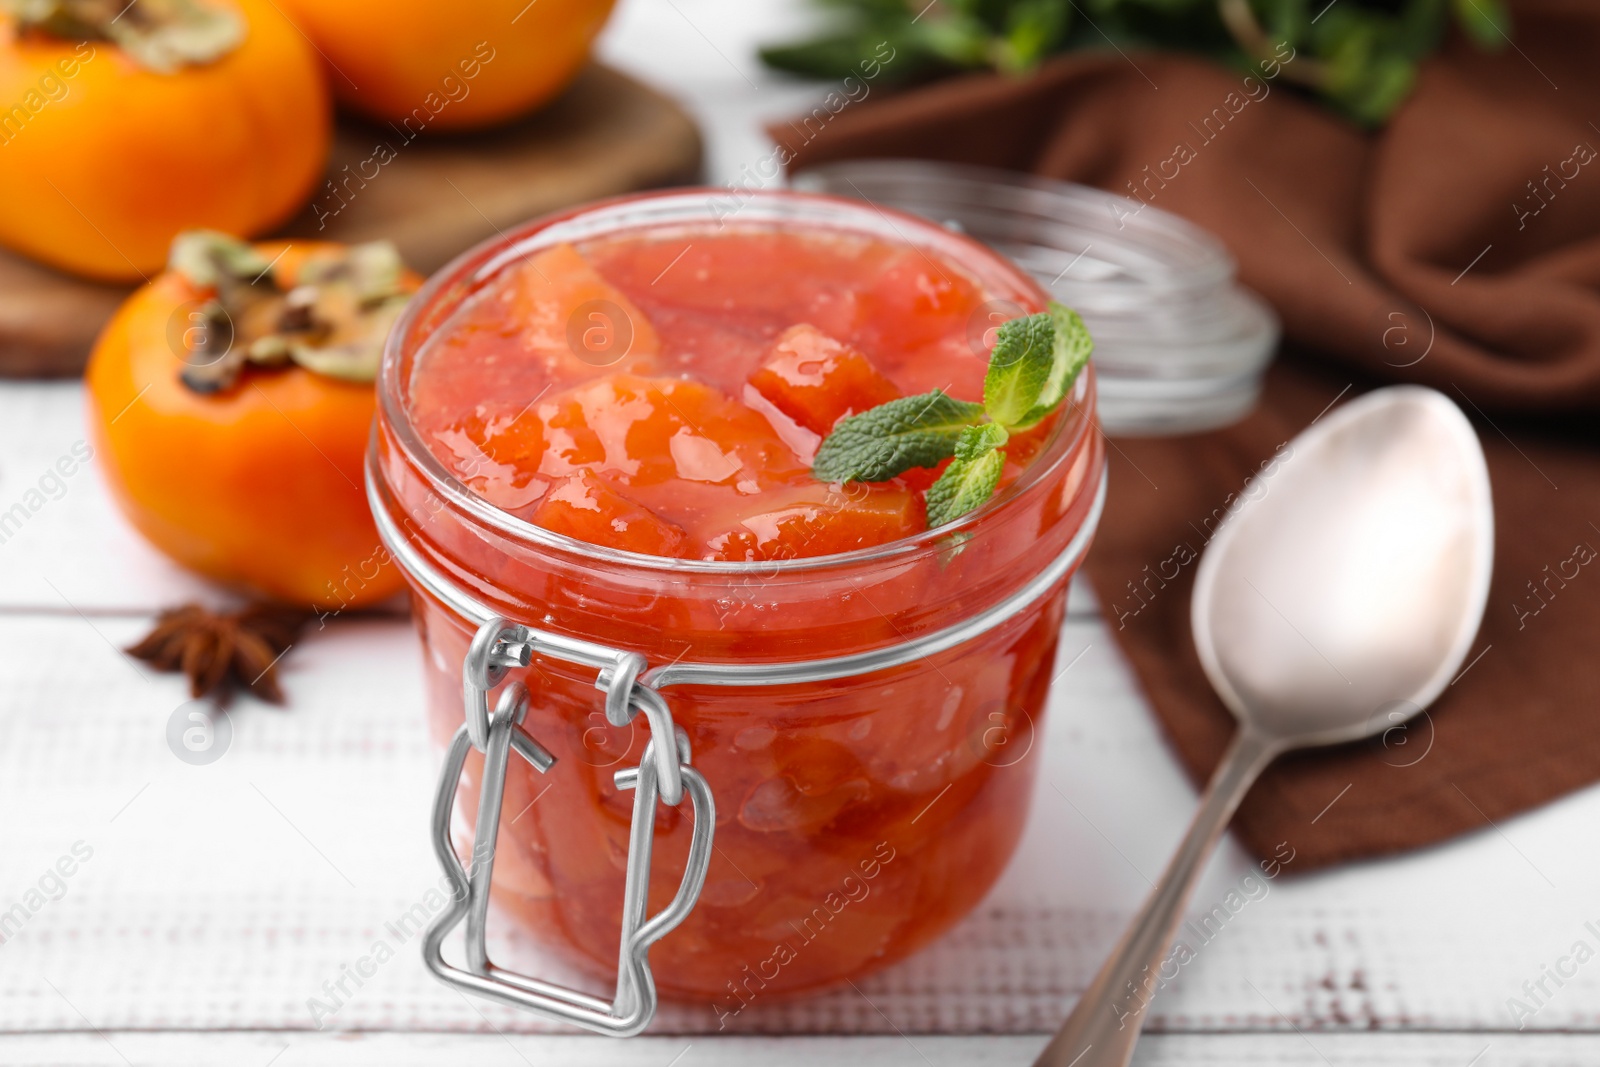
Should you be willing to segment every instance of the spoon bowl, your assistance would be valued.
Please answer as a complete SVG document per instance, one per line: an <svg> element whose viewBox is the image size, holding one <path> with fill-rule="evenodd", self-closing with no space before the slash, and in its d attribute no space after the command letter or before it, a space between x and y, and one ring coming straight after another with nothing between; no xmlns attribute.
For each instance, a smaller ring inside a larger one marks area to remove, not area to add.
<svg viewBox="0 0 1600 1067"><path fill-rule="evenodd" d="M1125 1067L1132 1055L1159 971L1205 861L1252 782L1275 757L1290 749L1352 741L1388 731L1435 700L1456 676L1476 634L1487 598L1493 555L1493 517L1487 468L1476 435L1462 412L1441 393L1410 385L1370 392L1315 421L1258 473L1229 512L1199 562L1191 607L1192 629L1205 674L1241 726L1209 783L1186 836L1141 911L1034 1067Z"/></svg>
<svg viewBox="0 0 1600 1067"><path fill-rule="evenodd" d="M1395 726L1394 708L1421 709L1436 699L1458 671L1478 628L1488 592L1493 550L1493 522L1487 469L1475 433L1462 412L1442 393L1406 385L1369 393L1331 412L1289 445L1257 478L1222 524L1199 563L1191 608L1192 631L1201 663L1216 692L1242 724L1294 748L1358 740Z"/></svg>

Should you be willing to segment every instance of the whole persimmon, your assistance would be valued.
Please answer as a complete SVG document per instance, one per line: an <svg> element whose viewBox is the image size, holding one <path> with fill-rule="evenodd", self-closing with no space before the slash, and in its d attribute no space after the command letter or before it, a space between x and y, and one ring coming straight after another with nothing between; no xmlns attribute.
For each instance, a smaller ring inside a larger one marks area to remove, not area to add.
<svg viewBox="0 0 1600 1067"><path fill-rule="evenodd" d="M98 279L136 282L160 270L173 236L185 229L210 228L249 235L267 230L299 210L324 169L331 136L331 104L318 58L308 40L267 0L0 0L0 244L60 269Z"/></svg>
<svg viewBox="0 0 1600 1067"><path fill-rule="evenodd" d="M379 541L363 490L363 459L376 406L373 384L386 332L421 279L404 269L391 244L348 246L317 242L248 244L216 233L196 232L174 241L171 268L133 294L103 330L86 372L93 441L114 498L131 523L160 550L196 572L276 600L326 609L358 607L389 597L401 587L402 577Z"/></svg>
<svg viewBox="0 0 1600 1067"><path fill-rule="evenodd" d="M431 0L279 0L327 60L329 84L340 103L371 118L391 123L407 141L421 132L480 128L513 119L549 101L570 83L586 61L593 40L609 16L615 0L460 0L443 6Z"/></svg>

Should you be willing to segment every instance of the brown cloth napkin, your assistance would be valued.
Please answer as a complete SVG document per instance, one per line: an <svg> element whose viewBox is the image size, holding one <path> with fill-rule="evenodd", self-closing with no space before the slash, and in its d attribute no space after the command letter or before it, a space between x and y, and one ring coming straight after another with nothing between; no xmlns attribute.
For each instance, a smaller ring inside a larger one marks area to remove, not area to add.
<svg viewBox="0 0 1600 1067"><path fill-rule="evenodd" d="M824 125L775 125L770 132L793 153L792 168L855 157L909 157L993 165L1097 185L1187 217L1221 237L1239 261L1241 280L1267 297L1284 318L1290 351L1272 372L1259 410L1223 432L1178 439L1119 439L1112 444L1109 506L1087 567L1115 634L1195 781L1209 776L1234 725L1202 675L1188 629L1192 564L1152 594L1145 579L1184 546L1197 553L1232 495L1271 453L1331 405L1387 381L1414 381L1442 390L1474 418L1489 461L1497 523L1495 574L1483 627L1462 673L1426 715L1370 743L1283 758L1250 793L1233 826L1246 845L1266 857L1283 841L1295 848L1294 871L1425 845L1492 823L1600 778L1600 563L1600 462L1593 420L1600 398L1600 6L1587 0L1539 0L1514 6L1514 44L1490 54L1455 39L1422 69L1416 91L1382 132L1364 133L1264 73L1251 78L1188 56L1145 53L1082 54L1056 59L1030 79L969 75L844 110Z"/></svg>

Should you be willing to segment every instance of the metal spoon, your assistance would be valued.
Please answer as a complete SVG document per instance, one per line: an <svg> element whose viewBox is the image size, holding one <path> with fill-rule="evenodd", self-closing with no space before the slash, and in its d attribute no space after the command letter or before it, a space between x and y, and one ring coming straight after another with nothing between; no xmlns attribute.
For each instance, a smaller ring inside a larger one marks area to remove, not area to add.
<svg viewBox="0 0 1600 1067"><path fill-rule="evenodd" d="M1133 923L1034 1067L1123 1067L1130 1059L1158 977L1193 888L1212 849L1250 785L1273 759L1287 750L1353 741L1390 730L1434 700L1455 676L1474 638L1486 601L1492 564L1493 524L1487 468L1476 435L1459 409L1439 392L1407 385L1369 393L1332 412L1294 439L1257 477L1222 523L1199 563L1191 608L1195 643L1207 677L1241 726L1211 780L1183 842Z"/></svg>

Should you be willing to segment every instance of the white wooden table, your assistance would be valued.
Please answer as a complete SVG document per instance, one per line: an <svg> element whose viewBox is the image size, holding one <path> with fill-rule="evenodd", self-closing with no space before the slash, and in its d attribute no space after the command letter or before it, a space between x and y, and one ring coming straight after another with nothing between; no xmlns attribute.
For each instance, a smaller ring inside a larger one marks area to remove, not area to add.
<svg viewBox="0 0 1600 1067"><path fill-rule="evenodd" d="M424 976L414 945L404 945L326 1018L308 1008L435 880L424 830L435 760L422 731L417 644L403 618L336 619L285 660L289 711L241 702L227 755L208 767L179 762L166 745L167 722L186 700L179 678L151 673L119 653L163 605L216 595L144 546L112 511L91 461L0 544L0 839L0 1062L38 1064L622 1063L660 1066L726 1063L1027 1064L1074 1000L1175 843L1195 800L1086 592L1075 590L1047 729L1035 813L1015 864L974 916L924 955L842 993L751 1014L746 1033L716 1035L705 1010L667 1008L654 1035L624 1043L561 1033L506 1010L472 1004ZM1600 1061L1600 963L1574 961L1577 942L1600 951L1600 790L1590 789L1534 813L1419 855L1270 883L1156 1001L1137 1062L1148 1064L1593 1064ZM606 34L605 57L687 100L705 125L713 180L738 180L768 154L757 120L786 116L825 91L775 80L754 62L752 44L804 25L803 11L746 0L628 0ZM0 385L0 512L15 504L83 434L81 390L73 383ZM1254 868L1228 841L1196 897L1209 909ZM77 849L70 877L47 874ZM1539 1010L1518 1018L1513 996Z"/></svg>

